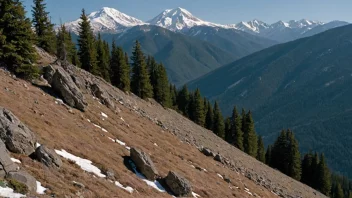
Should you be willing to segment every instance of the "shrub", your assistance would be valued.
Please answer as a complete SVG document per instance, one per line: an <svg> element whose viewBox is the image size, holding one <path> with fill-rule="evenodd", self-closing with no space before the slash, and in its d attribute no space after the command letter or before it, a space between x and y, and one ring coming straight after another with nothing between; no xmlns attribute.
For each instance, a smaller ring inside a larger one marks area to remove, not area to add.
<svg viewBox="0 0 352 198"><path fill-rule="evenodd" d="M9 187L13 189L14 191L14 192L23 194L27 194L29 190L28 191L28 187L24 184L14 179L12 179L8 180L9 184L8 182Z"/></svg>

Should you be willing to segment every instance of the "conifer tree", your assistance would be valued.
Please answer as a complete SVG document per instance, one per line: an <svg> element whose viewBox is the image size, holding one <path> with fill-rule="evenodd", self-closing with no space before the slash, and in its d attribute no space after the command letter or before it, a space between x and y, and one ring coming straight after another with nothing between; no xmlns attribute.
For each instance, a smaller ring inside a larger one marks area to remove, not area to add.
<svg viewBox="0 0 352 198"><path fill-rule="evenodd" d="M151 98L153 95L153 87L151 86L146 61L145 63L145 58L141 49L140 42L136 41L133 52L133 56L131 57L132 63L132 71L131 84L131 88L132 92L143 99Z"/></svg>
<svg viewBox="0 0 352 198"><path fill-rule="evenodd" d="M194 121L197 124L201 126L204 126L204 121L205 119L203 101L200 93L200 89L199 91L198 87L194 93L192 103L192 110L191 108Z"/></svg>
<svg viewBox="0 0 352 198"><path fill-rule="evenodd" d="M311 168L312 172L311 171L312 177L312 183L311 187L315 188L313 189L318 189L319 185L318 187L319 173L319 158L318 153L315 152L314 156L313 157Z"/></svg>
<svg viewBox="0 0 352 198"><path fill-rule="evenodd" d="M97 66L97 62L96 58L97 56L96 49L95 40L91 27L90 23L84 9L82 9L82 13L80 19L82 20L79 24L79 36L78 41L79 51L78 53L82 69L83 69L95 75L99 75L99 70Z"/></svg>
<svg viewBox="0 0 352 198"><path fill-rule="evenodd" d="M223 117L222 115L218 104L216 100L214 106L213 112L214 110L214 128L213 132L220 137L224 139L225 137L224 131L225 129Z"/></svg>
<svg viewBox="0 0 352 198"><path fill-rule="evenodd" d="M208 100L207 108L207 112L206 116L205 127L209 130L213 131L214 127L214 115L212 106Z"/></svg>
<svg viewBox="0 0 352 198"><path fill-rule="evenodd" d="M71 32L68 32L68 39L67 44L68 42L67 46L69 46L69 62L70 60L72 64L78 67L82 66L80 64L80 63L78 55L78 51L77 50L76 45L72 40Z"/></svg>
<svg viewBox="0 0 352 198"><path fill-rule="evenodd" d="M56 44L57 48L56 55L60 60L72 62L71 63L74 65L79 66L79 62L78 58L77 51L76 47L72 40L71 35L66 29L67 28L63 25L62 24L58 31L58 33L56 39Z"/></svg>
<svg viewBox="0 0 352 198"><path fill-rule="evenodd" d="M97 61L98 75L103 78L107 81L110 82L109 60L109 56L107 52L106 45L102 39L100 33L98 35L97 43L96 41L97 57Z"/></svg>
<svg viewBox="0 0 352 198"><path fill-rule="evenodd" d="M272 166L272 145L269 145L267 148L265 156L265 162L268 166Z"/></svg>
<svg viewBox="0 0 352 198"><path fill-rule="evenodd" d="M54 26L51 22L48 15L49 13L50 12L46 12L46 5L43 0L33 0L34 5L32 8L32 15L33 19L32 21L35 29L36 37L37 42L36 43L38 46L42 48L49 53L54 54L56 53L56 49L55 36Z"/></svg>
<svg viewBox="0 0 352 198"><path fill-rule="evenodd" d="M164 68L163 64L159 64L157 66L156 65L155 84L153 88L154 90L154 96L155 100L165 107L170 107L172 106L171 102L171 98L169 86L169 83L165 67Z"/></svg>
<svg viewBox="0 0 352 198"><path fill-rule="evenodd" d="M256 159L264 163L265 163L265 151L264 144L263 140L261 136L259 136L257 146L258 144L257 149L257 154Z"/></svg>
<svg viewBox="0 0 352 198"><path fill-rule="evenodd" d="M170 84L170 91L171 105L173 109L178 110L177 99L177 90L175 85Z"/></svg>
<svg viewBox="0 0 352 198"><path fill-rule="evenodd" d="M343 190L341 186L342 185L338 183L335 188L334 193L334 194L333 198L344 198L344 195Z"/></svg>
<svg viewBox="0 0 352 198"><path fill-rule="evenodd" d="M301 182L306 184L310 186L313 186L313 177L314 179L313 172L315 170L312 170L313 157L312 153L307 153L309 154L305 154L303 159L302 162L302 173Z"/></svg>
<svg viewBox="0 0 352 198"><path fill-rule="evenodd" d="M299 181L301 178L301 159L299 149L298 142L295 138L293 132L290 130L288 130L288 139L289 143L288 148L289 157L288 166L288 171L287 175Z"/></svg>
<svg viewBox="0 0 352 198"><path fill-rule="evenodd" d="M112 47L110 59L110 74L111 82L113 85L126 92L130 91L130 68L128 64L127 66L126 60L126 56L123 51L122 47L117 47L114 40L113 39L112 46Z"/></svg>
<svg viewBox="0 0 352 198"><path fill-rule="evenodd" d="M189 92L187 86L188 85L184 85L180 91L178 92L177 97L177 102L178 108L183 114L183 115L187 117L188 115L188 108L190 96L189 97Z"/></svg>
<svg viewBox="0 0 352 198"><path fill-rule="evenodd" d="M231 122L231 128L232 140L232 144L239 149L243 151L244 150L243 143L243 138L242 123L240 115L238 114L236 106L235 106L232 113Z"/></svg>
<svg viewBox="0 0 352 198"><path fill-rule="evenodd" d="M330 191L331 187L331 175L329 170L326 164L324 155L322 154L321 153L320 160L318 166L318 180L317 182L318 186L318 190L327 196L329 196Z"/></svg>
<svg viewBox="0 0 352 198"><path fill-rule="evenodd" d="M225 126L224 130L225 134L225 141L229 143L230 144L232 144L232 140L233 140L231 132L231 120L228 116L224 121Z"/></svg>
<svg viewBox="0 0 352 198"><path fill-rule="evenodd" d="M243 133L244 133L246 125L247 120L246 113L245 109L243 108L242 107L241 116L241 129Z"/></svg>
<svg viewBox="0 0 352 198"><path fill-rule="evenodd" d="M256 157L257 155L257 137L254 126L254 122L252 118L251 112L249 111L245 116L244 135L244 144L243 144L245 152L253 157ZM243 118L242 119L243 121Z"/></svg>
<svg viewBox="0 0 352 198"><path fill-rule="evenodd" d="M146 61L148 69L150 80L150 82L153 88L153 93L154 97L156 95L158 79L158 72L159 66L155 60L154 57L148 56L148 57ZM170 90L169 91L170 93Z"/></svg>
<svg viewBox="0 0 352 198"><path fill-rule="evenodd" d="M31 27L31 23L29 19L25 15L25 11L22 4L20 0L2 0L0 4L0 39L1 43L0 48L0 60L5 63L10 71L16 72L21 75L27 78L34 78L39 76L37 67L35 67L31 64L35 61L36 56L35 54L35 50L33 47L34 42L33 41L34 36Z"/></svg>

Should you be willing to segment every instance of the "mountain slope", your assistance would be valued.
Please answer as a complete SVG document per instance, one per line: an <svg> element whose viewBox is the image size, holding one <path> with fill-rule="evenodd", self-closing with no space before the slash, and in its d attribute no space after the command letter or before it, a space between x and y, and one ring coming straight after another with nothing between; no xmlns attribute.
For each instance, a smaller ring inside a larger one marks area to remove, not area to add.
<svg viewBox="0 0 352 198"><path fill-rule="evenodd" d="M352 121L351 103L352 97L352 74L351 64L352 60L352 25L333 29L317 35L284 44L274 46L241 59L214 71L190 83L191 88L199 87L206 97L219 100L223 110L228 116L233 104L253 110L256 122L257 131L264 136L267 143L272 142L282 128L290 128L294 130L300 142L303 151L312 150L325 153L332 168L345 174L351 176L352 158L350 141L352 137L349 132Z"/></svg>
<svg viewBox="0 0 352 198"><path fill-rule="evenodd" d="M39 162L23 155L12 155L21 161L20 168L26 170L43 184L47 191L41 197L153 197L172 197L152 181L147 182L129 165L130 155L129 147L135 147L142 150L150 155L161 177L165 176L170 170L174 171L188 179L192 186L192 191L202 197L248 197L253 195L258 197L310 197L314 198L326 197L306 186L259 162L228 144L211 132L195 124L173 110L165 109L153 101L144 101L131 94L127 94L113 87L101 79L71 65L66 66L64 70L61 66L54 64L55 58L40 51L41 63L45 65L50 63L55 69L59 68L74 80L74 84L78 86L88 106L84 112L72 108L61 102L51 87L44 84L40 86L34 86L28 82L17 78L0 68L0 105L10 110L36 134L38 142L50 148L74 154L66 156L76 159L79 157L86 160L82 160L78 163L62 158L63 164L60 169L48 168ZM202 154L198 149L204 146L218 153L228 160L227 164L218 162ZM103 105L100 100L92 95L92 85L103 91L105 96L115 107ZM102 171L115 173L108 179L100 176ZM99 174L88 173L92 165ZM87 163L91 164L83 170L80 166ZM29 197L39 196L33 192ZM224 177L231 179L226 183Z"/></svg>
<svg viewBox="0 0 352 198"><path fill-rule="evenodd" d="M104 7L98 11L92 13L88 15L88 17L91 23L92 28L95 33L102 32L108 33L106 32L115 33L120 32L126 29L126 28L145 24L145 23L140 20L133 17L127 15L115 9L106 7ZM67 27L67 29L72 32L78 33L79 24L81 20L77 18L77 20L63 24Z"/></svg>

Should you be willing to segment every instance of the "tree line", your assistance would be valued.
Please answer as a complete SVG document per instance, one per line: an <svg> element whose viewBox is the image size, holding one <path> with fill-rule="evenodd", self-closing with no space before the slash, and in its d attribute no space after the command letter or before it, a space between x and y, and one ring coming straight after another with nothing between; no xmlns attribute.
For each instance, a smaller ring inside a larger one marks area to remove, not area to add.
<svg viewBox="0 0 352 198"><path fill-rule="evenodd" d="M251 111L242 110L239 112L235 106L230 117L223 118L218 102L212 103L200 94L200 90L189 91L186 85L177 91L176 86L169 83L166 70L162 63L158 63L152 56L146 56L142 51L140 43L136 41L131 58L129 58L127 53L113 41L111 46L101 38L100 33L96 37L93 33L87 16L83 9L79 26L79 36L77 46L72 40L71 34L62 24L57 33L54 29L54 25L50 21L44 0L34 0L34 5L32 11L32 22L27 18L21 1L17 0L0 0L0 63L5 65L9 70L26 78L37 78L40 70L34 65L37 57L33 45L40 47L49 53L57 55L59 59L69 62L105 79L113 85L126 92L131 92L144 99L153 98L165 107L174 109L181 113L197 124L210 130L229 143L253 157L293 178L302 182L334 198L352 198L352 182L345 177L332 174L327 165L324 155L310 152L302 157L299 151L299 144L291 130L282 131L273 145L269 145L265 152L263 138L256 134L254 122Z"/></svg>

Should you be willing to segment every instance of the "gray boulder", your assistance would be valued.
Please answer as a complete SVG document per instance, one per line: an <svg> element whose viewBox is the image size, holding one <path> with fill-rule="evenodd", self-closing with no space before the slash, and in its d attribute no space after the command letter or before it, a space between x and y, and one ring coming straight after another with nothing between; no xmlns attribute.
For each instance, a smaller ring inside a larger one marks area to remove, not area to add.
<svg viewBox="0 0 352 198"><path fill-rule="evenodd" d="M223 161L223 157L219 154L217 154L214 158L214 160L222 163Z"/></svg>
<svg viewBox="0 0 352 198"><path fill-rule="evenodd" d="M0 106L0 138L5 144L7 149L12 152L15 153L29 155L34 152L35 148L36 138L33 132L25 125L10 111Z"/></svg>
<svg viewBox="0 0 352 198"><path fill-rule="evenodd" d="M35 152L37 160L49 167L51 167L60 168L62 165L62 161L60 157L51 149L50 149L43 145L42 145L38 147Z"/></svg>
<svg viewBox="0 0 352 198"><path fill-rule="evenodd" d="M69 106L74 107L82 111L84 111L87 104L83 95L79 88L76 85L73 81L71 77L63 68L59 68L55 69L51 66L48 66L45 70L45 74L44 76L53 89L59 94L63 97L63 99Z"/></svg>
<svg viewBox="0 0 352 198"><path fill-rule="evenodd" d="M12 161L7 151L5 144L0 140L0 178L4 178L6 175L8 173L12 171L16 171L18 170L18 166Z"/></svg>
<svg viewBox="0 0 352 198"><path fill-rule="evenodd" d="M170 171L165 179L165 182L169 188L175 195L179 197L183 197L192 196L192 188L190 183L188 180L174 172Z"/></svg>
<svg viewBox="0 0 352 198"><path fill-rule="evenodd" d="M26 172L24 171L19 171L17 172L9 172L6 177L8 179L13 179L21 183L26 185L28 187L29 191L36 192L37 189L36 180L35 178Z"/></svg>
<svg viewBox="0 0 352 198"><path fill-rule="evenodd" d="M207 148L203 148L201 151L204 155L208 156L215 157L215 155L211 150Z"/></svg>
<svg viewBox="0 0 352 198"><path fill-rule="evenodd" d="M158 172L155 167L153 162L148 154L135 148L131 148L130 151L130 156L132 160L135 164L138 169L139 169L141 173L145 175L145 177L149 180L153 180L157 179L158 175L159 175Z"/></svg>
<svg viewBox="0 0 352 198"><path fill-rule="evenodd" d="M100 100L100 102L106 106L110 109L114 111L115 109L115 104L111 101L109 96L107 92L100 86L97 84L92 84L91 86L91 90L93 95Z"/></svg>

